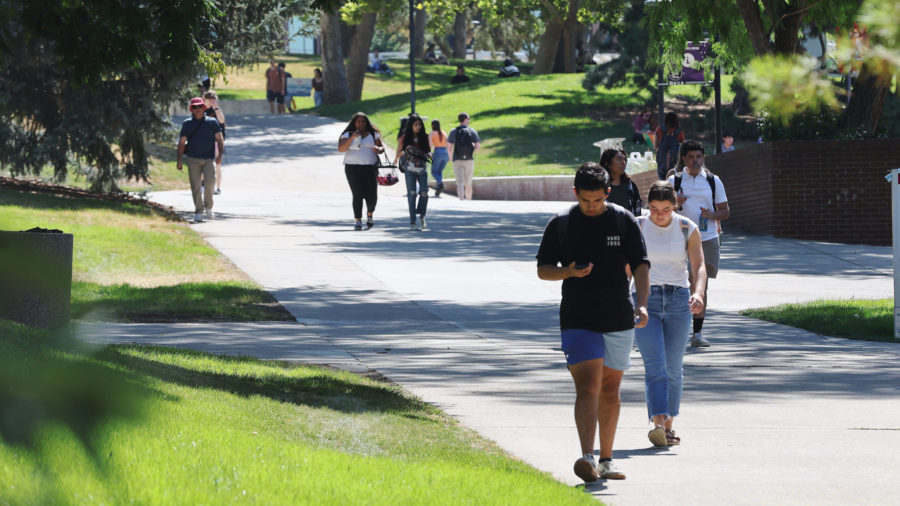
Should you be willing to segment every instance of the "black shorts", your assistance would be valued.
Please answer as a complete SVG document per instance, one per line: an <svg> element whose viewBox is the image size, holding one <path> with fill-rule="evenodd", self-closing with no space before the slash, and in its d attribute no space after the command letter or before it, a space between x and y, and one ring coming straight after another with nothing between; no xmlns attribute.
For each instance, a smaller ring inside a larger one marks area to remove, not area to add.
<svg viewBox="0 0 900 506"><path fill-rule="evenodd" d="M276 101L280 104L284 104L284 94L276 91L271 90L267 90L267 101L271 102Z"/></svg>

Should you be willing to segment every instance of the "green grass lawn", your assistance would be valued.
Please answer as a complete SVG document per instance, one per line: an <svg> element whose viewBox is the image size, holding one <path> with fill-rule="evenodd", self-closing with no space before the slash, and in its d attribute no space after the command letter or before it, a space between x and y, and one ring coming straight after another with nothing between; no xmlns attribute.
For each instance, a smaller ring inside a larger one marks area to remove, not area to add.
<svg viewBox="0 0 900 506"><path fill-rule="evenodd" d="M805 303L780 305L771 307L742 310L741 315L804 329L823 335L873 341L896 342L893 338L893 299L865 300L851 299L853 300L822 300Z"/></svg>
<svg viewBox="0 0 900 506"><path fill-rule="evenodd" d="M74 235L72 317L129 321L166 321L225 320L244 321L293 319L275 300L208 244L186 224L141 204L108 202L89 198L73 198L43 193L32 193L0 188L0 230L25 230L35 227L61 230Z"/></svg>
<svg viewBox="0 0 900 506"><path fill-rule="evenodd" d="M35 347L36 332L0 320L0 360L31 380L29 372L42 371L51 357L55 368L78 362L82 384L90 384L91 378L118 378L144 393L128 400L137 405L130 416L101 417L82 439L72 427L83 427L79 417L66 414L41 425L31 446L0 441L0 503L5 504L346 504L598 504L593 497L576 488L569 487L513 458L429 405L407 395L395 386L340 371L163 348L128 346L110 346L90 355L77 351L62 352ZM41 406L68 406L72 411L86 408L53 397ZM5 422L21 423L24 413L14 413Z"/></svg>
<svg viewBox="0 0 900 506"><path fill-rule="evenodd" d="M416 111L430 120L439 119L446 132L457 125L457 114L463 110L472 116L471 126L478 131L483 141L481 151L476 157L476 175L483 176L549 174L572 174L582 162L599 160L600 151L592 143L607 137L631 137L627 120L609 112L613 108L624 108L630 111L640 106L645 99L634 95L632 89L624 88L588 92L581 87L582 76L577 74L535 76L525 75L515 79L497 79L494 66L468 66L471 83L454 86L448 84L455 71L454 66L417 66ZM357 103L334 105L299 111L306 113L316 113L346 121L358 110L367 112L382 131L388 143L395 148L399 127L399 118L409 112L409 81L408 68L393 61L394 77L382 75L367 78L363 100Z"/></svg>

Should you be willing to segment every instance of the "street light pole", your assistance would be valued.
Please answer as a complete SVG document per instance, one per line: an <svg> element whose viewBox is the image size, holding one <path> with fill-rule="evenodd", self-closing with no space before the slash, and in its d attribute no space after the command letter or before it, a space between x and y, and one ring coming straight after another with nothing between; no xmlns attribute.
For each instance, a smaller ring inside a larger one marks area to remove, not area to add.
<svg viewBox="0 0 900 506"><path fill-rule="evenodd" d="M410 62L410 112L415 114L415 64L414 43L415 39L414 22L414 11L415 9L414 4L415 0L409 0L409 22L410 44L410 50L409 54Z"/></svg>

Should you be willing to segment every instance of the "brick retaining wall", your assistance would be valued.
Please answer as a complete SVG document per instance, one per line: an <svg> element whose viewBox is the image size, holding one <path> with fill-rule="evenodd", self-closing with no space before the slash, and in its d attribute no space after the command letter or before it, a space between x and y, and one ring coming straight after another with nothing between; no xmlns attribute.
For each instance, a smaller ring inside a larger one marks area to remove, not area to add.
<svg viewBox="0 0 900 506"><path fill-rule="evenodd" d="M706 165L723 180L732 216L725 224L726 229L731 225L749 232L802 239L855 244L891 245L891 199L890 186L883 177L893 168L900 168L900 139L872 139L851 141L777 141L751 146L731 152L707 156ZM655 178L653 172L634 176L644 196Z"/></svg>

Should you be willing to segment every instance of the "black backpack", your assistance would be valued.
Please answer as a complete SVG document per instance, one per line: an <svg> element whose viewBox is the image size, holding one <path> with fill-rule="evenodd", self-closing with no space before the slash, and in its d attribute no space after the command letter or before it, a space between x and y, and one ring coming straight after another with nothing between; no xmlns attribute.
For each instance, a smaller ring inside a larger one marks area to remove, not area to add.
<svg viewBox="0 0 900 506"><path fill-rule="evenodd" d="M682 130L678 128L671 135L665 128L659 143L657 165L665 167L665 171L671 169L679 159L679 146L678 138Z"/></svg>
<svg viewBox="0 0 900 506"><path fill-rule="evenodd" d="M468 126L461 125L455 129L455 138L453 154L454 159L463 160L473 160L475 138L471 130Z"/></svg>

